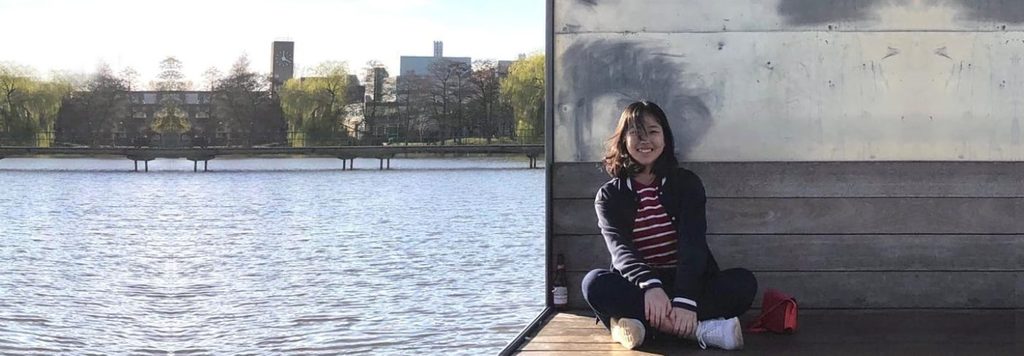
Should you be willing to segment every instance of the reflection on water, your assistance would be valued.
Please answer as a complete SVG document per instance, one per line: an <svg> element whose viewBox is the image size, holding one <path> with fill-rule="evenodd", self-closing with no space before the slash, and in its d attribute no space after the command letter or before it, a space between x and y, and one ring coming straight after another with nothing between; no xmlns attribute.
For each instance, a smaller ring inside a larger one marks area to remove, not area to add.
<svg viewBox="0 0 1024 356"><path fill-rule="evenodd" d="M543 170L526 170L526 158L464 158L456 159L394 159L391 171L376 171L377 160L356 160L356 171L341 171L340 159L219 159L210 161L211 173L193 173L191 161L161 159L150 163L150 173L131 173L131 161L120 159L0 159L0 353L145 353L149 354L324 353L437 353L494 354L539 312L543 304Z"/></svg>

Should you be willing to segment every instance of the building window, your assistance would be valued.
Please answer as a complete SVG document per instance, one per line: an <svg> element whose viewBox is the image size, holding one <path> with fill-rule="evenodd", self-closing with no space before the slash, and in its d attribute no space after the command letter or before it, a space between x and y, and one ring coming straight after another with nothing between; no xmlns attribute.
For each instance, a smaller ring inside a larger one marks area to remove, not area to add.
<svg viewBox="0 0 1024 356"><path fill-rule="evenodd" d="M185 95L185 103L188 104L199 104L199 94L197 93L188 93L186 94Z"/></svg>
<svg viewBox="0 0 1024 356"><path fill-rule="evenodd" d="M156 104L157 102L157 97L156 93L144 93L143 96L143 103L146 104Z"/></svg>

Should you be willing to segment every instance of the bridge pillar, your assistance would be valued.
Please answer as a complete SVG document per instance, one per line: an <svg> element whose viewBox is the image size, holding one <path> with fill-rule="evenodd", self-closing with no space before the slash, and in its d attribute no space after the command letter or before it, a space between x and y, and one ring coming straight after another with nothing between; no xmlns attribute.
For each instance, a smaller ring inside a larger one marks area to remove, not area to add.
<svg viewBox="0 0 1024 356"><path fill-rule="evenodd" d="M337 157L343 161L343 171L346 170L353 170L354 168L354 158L342 157Z"/></svg>
<svg viewBox="0 0 1024 356"><path fill-rule="evenodd" d="M198 172L198 161L204 161L204 172L208 172L208 161L215 158L215 155L205 154L203 155L186 156L186 159L193 162L193 172Z"/></svg>
<svg viewBox="0 0 1024 356"><path fill-rule="evenodd" d="M139 168L138 167L138 159L133 159L134 165L134 171L137 172L138 172ZM142 160L144 163L144 171L147 172L148 172L148 161L150 160Z"/></svg>
<svg viewBox="0 0 1024 356"><path fill-rule="evenodd" d="M531 169L538 168L537 160L537 156L535 155L528 155L529 161L529 168Z"/></svg>
<svg viewBox="0 0 1024 356"><path fill-rule="evenodd" d="M193 170L194 172L198 172L198 160L193 160L194 165ZM204 164L204 172L207 172L208 170L208 160L203 160Z"/></svg>
<svg viewBox="0 0 1024 356"><path fill-rule="evenodd" d="M377 159L379 159L380 165L379 170L390 170L390 157L381 157Z"/></svg>
<svg viewBox="0 0 1024 356"><path fill-rule="evenodd" d="M148 162L156 157L151 156L133 155L127 155L127 158L132 160L134 165L134 171L137 172L139 171L139 167L138 162L143 160L144 164L144 171L148 173Z"/></svg>

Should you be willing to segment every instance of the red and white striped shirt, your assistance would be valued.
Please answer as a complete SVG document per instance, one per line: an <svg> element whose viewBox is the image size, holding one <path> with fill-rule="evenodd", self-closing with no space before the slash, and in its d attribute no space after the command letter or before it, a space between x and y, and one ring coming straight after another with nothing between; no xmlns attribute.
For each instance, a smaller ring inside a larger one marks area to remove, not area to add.
<svg viewBox="0 0 1024 356"><path fill-rule="evenodd" d="M633 179L633 184L639 197L639 202L635 216L632 239L635 247L639 250L648 264L652 267L675 267L677 260L676 254L677 246L676 229L673 222L666 212L659 199L660 182L656 179L651 185L644 185Z"/></svg>

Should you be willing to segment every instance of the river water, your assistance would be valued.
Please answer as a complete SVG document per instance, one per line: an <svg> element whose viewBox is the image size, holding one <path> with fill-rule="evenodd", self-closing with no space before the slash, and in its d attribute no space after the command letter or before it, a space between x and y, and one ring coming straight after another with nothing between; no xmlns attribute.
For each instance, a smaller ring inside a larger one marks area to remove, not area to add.
<svg viewBox="0 0 1024 356"><path fill-rule="evenodd" d="M356 170L342 171L340 160L327 158L216 159L209 162L211 172L192 173L192 163L184 160L150 161L150 173L132 172L132 161L121 159L8 158L0 161L0 353L85 354L495 354L536 316L543 307L544 170L527 168L527 158L512 158L392 159L391 170L379 171L377 160L356 159Z"/></svg>

